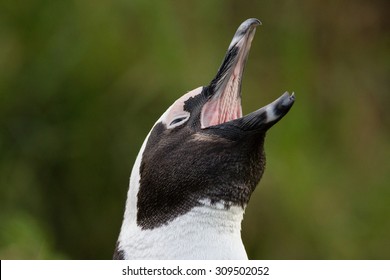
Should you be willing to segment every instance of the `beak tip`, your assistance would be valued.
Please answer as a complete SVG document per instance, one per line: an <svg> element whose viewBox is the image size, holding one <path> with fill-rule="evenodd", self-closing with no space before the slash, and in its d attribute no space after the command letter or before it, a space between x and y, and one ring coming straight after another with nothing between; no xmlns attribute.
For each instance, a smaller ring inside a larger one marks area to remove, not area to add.
<svg viewBox="0 0 390 280"><path fill-rule="evenodd" d="M293 91L291 95L290 94L290 99L293 103L295 101L296 97L295 98L295 94Z"/></svg>
<svg viewBox="0 0 390 280"><path fill-rule="evenodd" d="M262 24L261 21L255 18L250 18L241 23L241 24L238 28L229 46L228 50L232 49L232 47L249 33L251 33L252 39L254 35L254 29L255 31L256 27Z"/></svg>
<svg viewBox="0 0 390 280"><path fill-rule="evenodd" d="M258 26L262 25L262 23L259 19L255 18L250 18L246 20L240 25L240 26L238 30L245 30L245 31L251 28L254 28Z"/></svg>
<svg viewBox="0 0 390 280"><path fill-rule="evenodd" d="M277 99L277 101L281 101L281 104L284 106L291 107L295 100L295 94L293 91L290 95L289 92L285 92L281 97Z"/></svg>
<svg viewBox="0 0 390 280"><path fill-rule="evenodd" d="M257 26L262 25L262 22L260 20L255 18L253 18L249 19L249 20L253 21L253 25Z"/></svg>

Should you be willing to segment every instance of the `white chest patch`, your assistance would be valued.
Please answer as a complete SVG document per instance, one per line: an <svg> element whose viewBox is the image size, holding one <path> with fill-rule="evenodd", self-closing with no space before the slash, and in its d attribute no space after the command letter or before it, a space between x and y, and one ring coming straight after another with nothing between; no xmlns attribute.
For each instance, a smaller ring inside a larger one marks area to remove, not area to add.
<svg viewBox="0 0 390 280"><path fill-rule="evenodd" d="M205 205L194 208L189 212L177 218L166 225L150 230L143 230L134 223L123 229L119 241L119 249L123 251L125 259L248 259L241 238L240 227L243 216L243 208L236 206L232 206L227 210L220 207L210 207Z"/></svg>

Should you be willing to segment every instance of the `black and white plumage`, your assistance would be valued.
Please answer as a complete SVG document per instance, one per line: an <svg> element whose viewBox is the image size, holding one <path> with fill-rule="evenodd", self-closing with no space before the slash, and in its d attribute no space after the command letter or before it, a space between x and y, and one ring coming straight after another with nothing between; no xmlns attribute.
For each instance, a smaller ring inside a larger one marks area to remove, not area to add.
<svg viewBox="0 0 390 280"><path fill-rule="evenodd" d="M132 170L124 218L113 259L247 259L247 255L241 239L241 224L245 208L255 188L262 176L265 166L265 156L263 147L266 131L283 117L294 103L294 95L286 93L270 104L245 116L242 116L241 101L241 79L256 27L262 23L256 19L249 19L241 24L234 36L218 73L208 86L200 87L187 93L173 103L155 124L143 143Z"/></svg>

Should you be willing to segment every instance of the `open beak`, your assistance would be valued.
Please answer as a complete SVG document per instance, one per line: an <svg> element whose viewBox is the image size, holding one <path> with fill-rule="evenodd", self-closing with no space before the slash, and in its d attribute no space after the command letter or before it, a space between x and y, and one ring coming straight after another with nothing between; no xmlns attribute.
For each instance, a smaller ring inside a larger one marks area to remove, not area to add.
<svg viewBox="0 0 390 280"><path fill-rule="evenodd" d="M230 44L222 64L219 69L216 76L211 82L205 91L207 102L203 105L200 119L202 129L218 126L224 124L231 124L244 130L258 130L266 125L267 129L283 117L291 107L295 99L294 94L290 95L286 93L270 104L258 110L243 117L241 103L241 82L244 69L257 26L261 25L261 22L257 19L252 18L245 21L238 28Z"/></svg>

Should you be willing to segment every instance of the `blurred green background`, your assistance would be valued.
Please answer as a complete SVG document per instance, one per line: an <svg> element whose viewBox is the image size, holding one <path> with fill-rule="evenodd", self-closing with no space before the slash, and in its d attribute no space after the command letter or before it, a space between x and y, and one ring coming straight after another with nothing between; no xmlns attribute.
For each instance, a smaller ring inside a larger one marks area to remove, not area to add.
<svg viewBox="0 0 390 280"><path fill-rule="evenodd" d="M305 0L257 1L184 1L88 0L67 1L51 0L2 0L0 4L0 259L111 259L121 224L131 167L144 138L156 120L174 100L187 91L208 83L216 73L236 28L247 18L256 17L263 22L254 39L243 81L243 113L250 112L272 101L285 91L295 91L297 100L289 114L269 132L266 142L267 162L266 172L247 209L243 225L243 237L250 259L390 259L390 253L390 100L390 49L388 1Z"/></svg>

